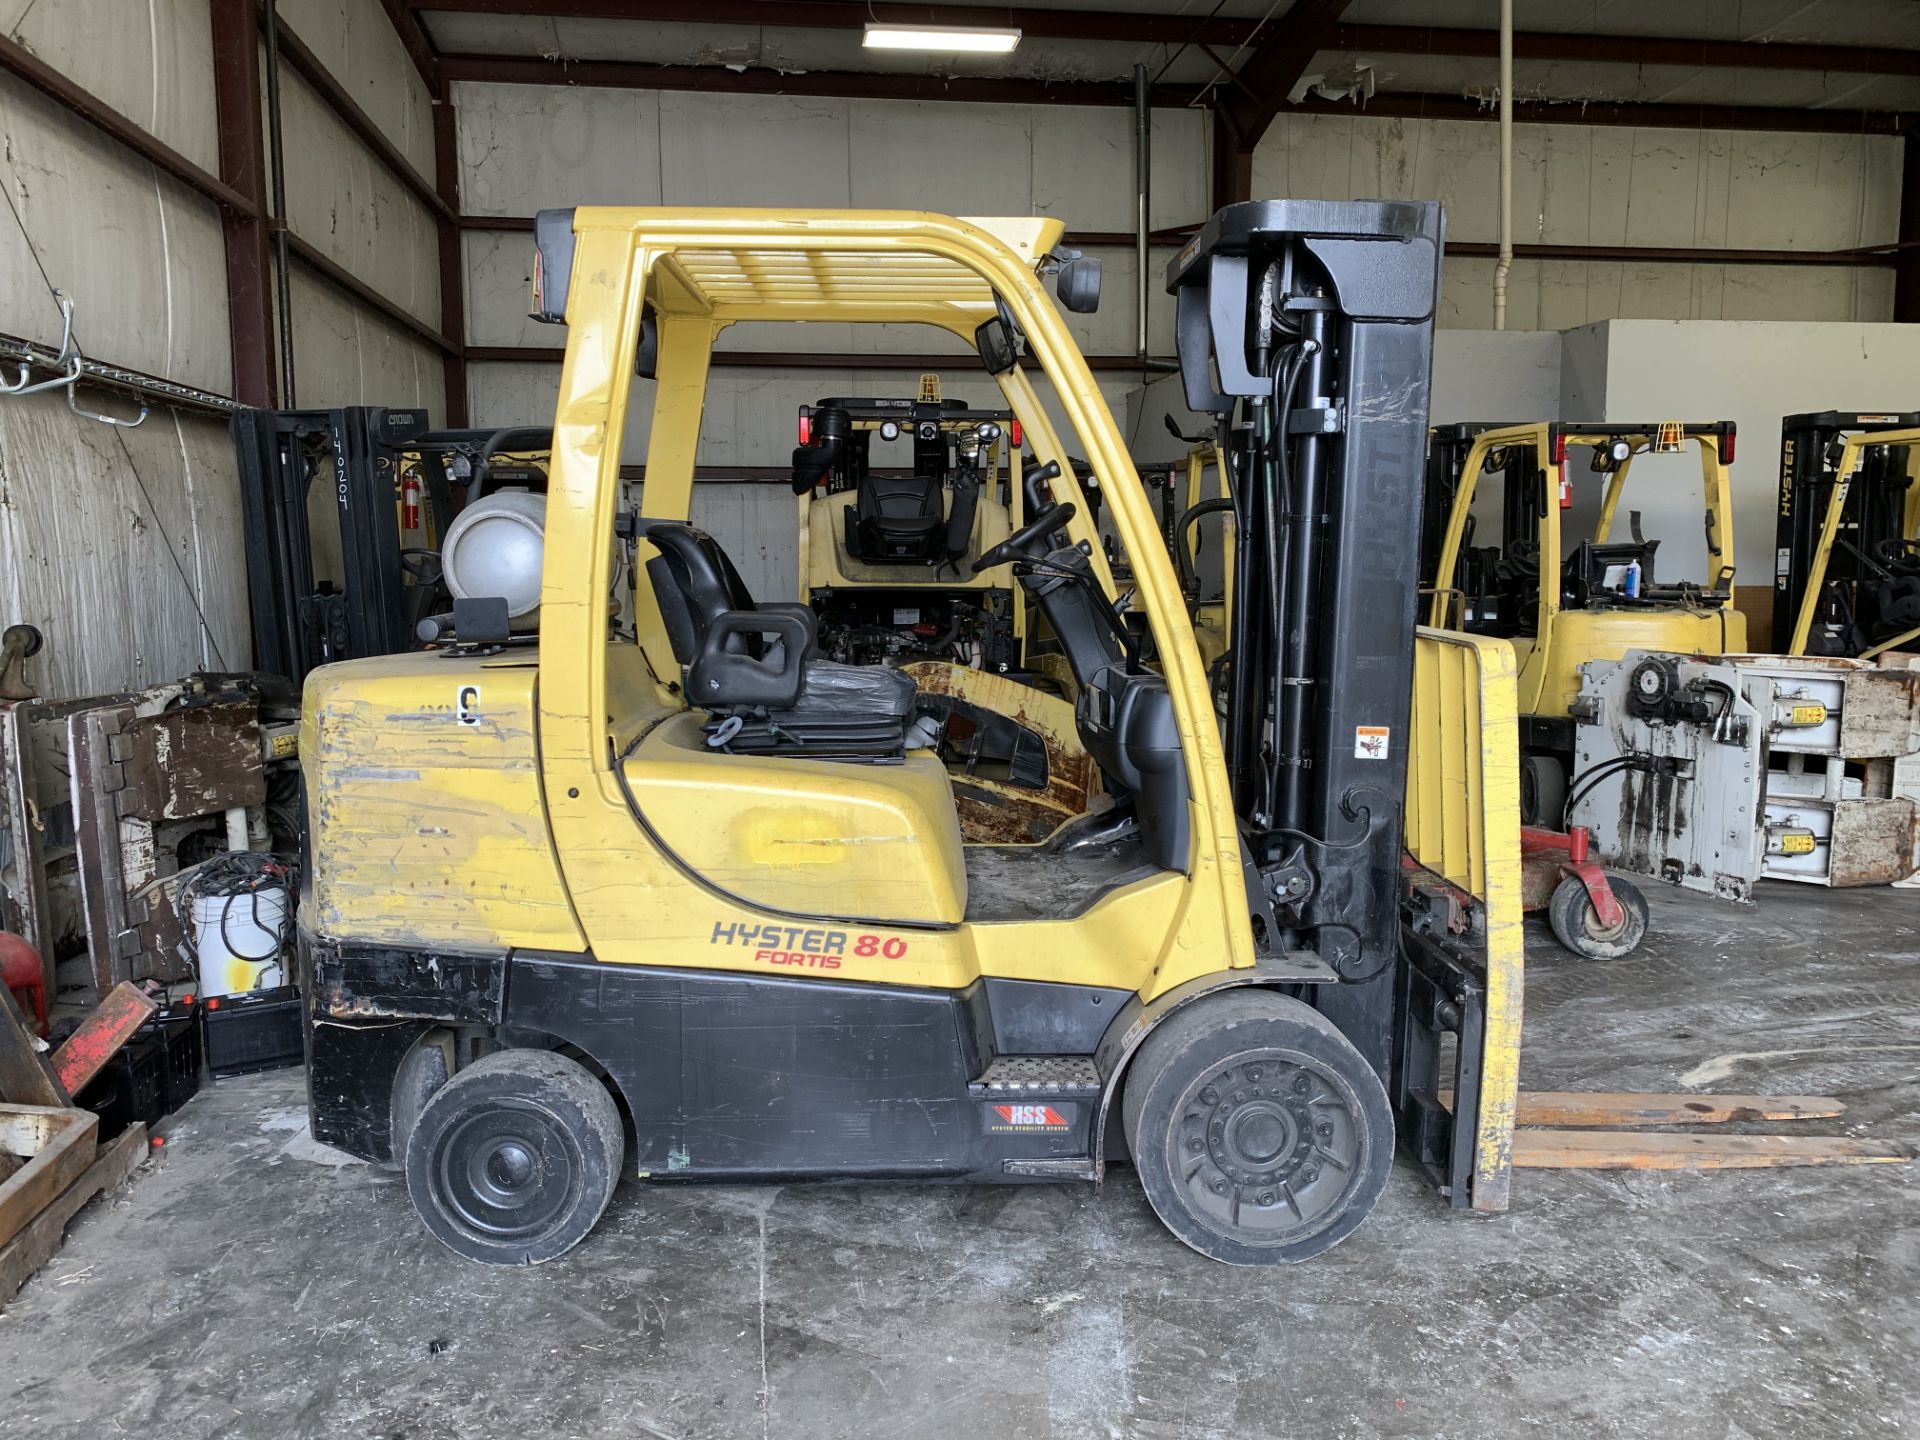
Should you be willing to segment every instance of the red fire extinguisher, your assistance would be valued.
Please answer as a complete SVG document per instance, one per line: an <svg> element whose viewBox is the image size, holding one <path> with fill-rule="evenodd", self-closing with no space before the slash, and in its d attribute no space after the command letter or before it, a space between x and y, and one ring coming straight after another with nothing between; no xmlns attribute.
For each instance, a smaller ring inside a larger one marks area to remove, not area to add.
<svg viewBox="0 0 1920 1440"><path fill-rule="evenodd" d="M402 497L402 525L404 530L411 532L421 529L421 483L417 469L410 466L403 472Z"/></svg>

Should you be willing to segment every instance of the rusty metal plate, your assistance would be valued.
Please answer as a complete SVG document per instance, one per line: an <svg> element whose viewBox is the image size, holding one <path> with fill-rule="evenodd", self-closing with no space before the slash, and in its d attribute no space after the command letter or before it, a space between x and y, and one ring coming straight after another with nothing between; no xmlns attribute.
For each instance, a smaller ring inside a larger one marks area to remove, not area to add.
<svg viewBox="0 0 1920 1440"><path fill-rule="evenodd" d="M257 707L248 703L187 707L137 719L124 726L113 746L114 757L123 767L119 814L153 821L183 819L263 803L266 795L266 767Z"/></svg>

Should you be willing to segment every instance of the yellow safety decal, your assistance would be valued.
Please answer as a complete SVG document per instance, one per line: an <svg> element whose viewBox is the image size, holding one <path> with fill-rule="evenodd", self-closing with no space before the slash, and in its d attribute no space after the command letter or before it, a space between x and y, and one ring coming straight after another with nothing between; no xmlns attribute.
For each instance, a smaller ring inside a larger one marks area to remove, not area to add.
<svg viewBox="0 0 1920 1440"><path fill-rule="evenodd" d="M1822 704L1796 704L1791 707L1789 722L1793 727L1817 726L1825 723L1828 717L1827 707Z"/></svg>

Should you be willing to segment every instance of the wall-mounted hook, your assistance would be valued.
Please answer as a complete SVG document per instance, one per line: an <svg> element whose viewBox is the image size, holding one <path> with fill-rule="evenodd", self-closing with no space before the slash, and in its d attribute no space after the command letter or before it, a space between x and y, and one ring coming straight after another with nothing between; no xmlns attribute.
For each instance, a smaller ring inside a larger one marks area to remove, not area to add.
<svg viewBox="0 0 1920 1440"><path fill-rule="evenodd" d="M0 395L23 396L63 386L68 387L70 403L73 386L82 375L83 359L73 341L72 322L74 303L64 292L55 290L55 296L63 314L63 332L61 346L55 363L62 368L63 373L38 383L30 383L32 360L22 361L19 380L12 384L0 384Z"/></svg>
<svg viewBox="0 0 1920 1440"><path fill-rule="evenodd" d="M130 420L87 409L78 404L75 391L76 379L67 386L67 402L71 411L77 416L120 428L134 428L142 424L149 415L149 404L142 399L138 416Z"/></svg>

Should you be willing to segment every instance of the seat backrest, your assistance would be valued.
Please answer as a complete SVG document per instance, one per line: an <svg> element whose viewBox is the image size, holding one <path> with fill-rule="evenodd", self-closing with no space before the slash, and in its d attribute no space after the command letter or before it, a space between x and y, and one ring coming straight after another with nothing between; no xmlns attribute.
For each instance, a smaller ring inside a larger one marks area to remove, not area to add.
<svg viewBox="0 0 1920 1440"><path fill-rule="evenodd" d="M854 508L853 549L857 557L869 560L935 559L943 552L945 518L941 478L925 475L882 477L869 472L861 477Z"/></svg>
<svg viewBox="0 0 1920 1440"><path fill-rule="evenodd" d="M721 612L754 609L756 604L730 559L709 534L683 522L655 521L645 528L644 537L655 545L660 553L645 564L675 657L683 665L690 665L698 654L709 625Z"/></svg>

